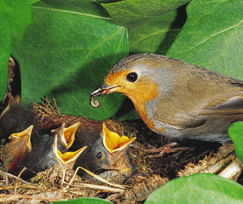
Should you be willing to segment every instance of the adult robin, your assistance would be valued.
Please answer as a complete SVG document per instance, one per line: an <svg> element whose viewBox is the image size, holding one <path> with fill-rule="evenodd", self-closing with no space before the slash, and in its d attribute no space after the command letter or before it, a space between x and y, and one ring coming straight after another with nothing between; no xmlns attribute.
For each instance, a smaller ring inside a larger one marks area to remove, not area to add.
<svg viewBox="0 0 243 204"><path fill-rule="evenodd" d="M233 122L243 120L243 82L213 71L193 65L165 56L153 54L136 54L124 58L114 65L104 80L104 84L98 89L91 93L91 105L96 106L100 104L94 104L93 97L118 92L125 94L133 103L138 113L147 126L156 133L180 140L185 139L208 141L215 141L223 143L229 140L227 132L228 128Z"/></svg>

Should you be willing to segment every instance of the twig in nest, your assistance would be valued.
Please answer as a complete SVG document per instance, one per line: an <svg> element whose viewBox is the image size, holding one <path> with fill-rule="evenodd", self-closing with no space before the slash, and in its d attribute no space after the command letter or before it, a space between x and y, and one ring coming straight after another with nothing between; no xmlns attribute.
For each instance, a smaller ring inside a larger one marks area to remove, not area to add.
<svg viewBox="0 0 243 204"><path fill-rule="evenodd" d="M12 201L20 199L25 199L40 200L45 200L50 202L59 201L63 200L64 199L52 198L41 197L35 196L25 195L21 195L15 194L17 195L12 195L0 194L0 201L1 203L9 201Z"/></svg>
<svg viewBox="0 0 243 204"><path fill-rule="evenodd" d="M62 168L62 173L63 175L62 176L61 187L63 186L65 180L66 170L67 169Z"/></svg>
<svg viewBox="0 0 243 204"><path fill-rule="evenodd" d="M0 169L0 174L4 175L5 176L11 177L15 179L17 179L23 183L28 184L26 185L31 185L31 183L26 181L22 179L17 177L17 176L14 175L1 170Z"/></svg>
<svg viewBox="0 0 243 204"><path fill-rule="evenodd" d="M104 186L93 184L79 183L79 185L74 185L72 184L79 169L82 169L92 176L98 176L89 171L81 167L77 167L79 168L76 168L75 172L67 186L63 189L63 191L68 189L70 186L75 187L82 187L96 189L101 190L105 190L109 192L123 192L125 191L120 189L120 184L119 186L118 184L119 188L115 188ZM106 181L109 183L111 182ZM112 182L111 184L113 185ZM102 177L101 179L103 179ZM115 185L117 185L116 183ZM123 189L123 186L122 187Z"/></svg>
<svg viewBox="0 0 243 204"><path fill-rule="evenodd" d="M100 181L109 185L112 186L122 189L124 189L128 186L123 185L119 185L119 184L112 183L101 177L82 167L80 166L78 167L77 168L75 172L75 174L77 173L79 169L82 169L83 170L90 175L98 180L100 180ZM71 179L71 183L72 181L74 179Z"/></svg>
<svg viewBox="0 0 243 204"><path fill-rule="evenodd" d="M75 172L71 179L70 178L70 182L68 184L63 190L66 189L68 189L71 184L72 186L73 181L75 178L79 169L79 166L75 171Z"/></svg>
<svg viewBox="0 0 243 204"><path fill-rule="evenodd" d="M25 166L20 172L18 175L15 185L14 192L14 194L16 194L18 182L19 182L20 177L27 168Z"/></svg>
<svg viewBox="0 0 243 204"><path fill-rule="evenodd" d="M52 98L53 105L45 95L43 99L42 97L42 101L44 101L40 104L36 103L33 104L33 108L36 110L37 114L41 119L42 121L45 116L54 115L58 115L60 118L61 114L58 107L57 108L57 104L54 98Z"/></svg>
<svg viewBox="0 0 243 204"><path fill-rule="evenodd" d="M19 185L18 188L32 189L36 189L39 187L32 185ZM16 188L16 186L6 186L4 187L0 187L0 190L8 190L9 189Z"/></svg>
<svg viewBox="0 0 243 204"><path fill-rule="evenodd" d="M237 181L237 180L241 173L243 168L243 165L241 161L237 158L236 158L224 169L218 174L220 176L228 179L232 179Z"/></svg>
<svg viewBox="0 0 243 204"><path fill-rule="evenodd" d="M61 114L57 105L56 101L54 97L52 97L52 101L53 101L54 108L58 114L58 115L62 115Z"/></svg>
<svg viewBox="0 0 243 204"><path fill-rule="evenodd" d="M72 186L71 187L88 188L98 190L103 190L109 192L113 192L117 193L115 192L123 193L125 190L118 188L111 187L105 186L95 184L81 183L77 184L79 185L70 184L69 182L68 187Z"/></svg>

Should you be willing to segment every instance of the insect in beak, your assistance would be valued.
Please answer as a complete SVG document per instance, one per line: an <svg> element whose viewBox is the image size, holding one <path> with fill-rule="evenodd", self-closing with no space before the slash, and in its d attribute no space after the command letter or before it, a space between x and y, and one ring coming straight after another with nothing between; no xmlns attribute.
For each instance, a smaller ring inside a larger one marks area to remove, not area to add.
<svg viewBox="0 0 243 204"><path fill-rule="evenodd" d="M115 85L113 86L109 86L105 84L102 85L102 86L94 91L90 94L90 105L95 108L98 108L100 106L100 102L96 99L95 101L94 98L94 97L104 95L111 93L110 89L111 90L119 86Z"/></svg>

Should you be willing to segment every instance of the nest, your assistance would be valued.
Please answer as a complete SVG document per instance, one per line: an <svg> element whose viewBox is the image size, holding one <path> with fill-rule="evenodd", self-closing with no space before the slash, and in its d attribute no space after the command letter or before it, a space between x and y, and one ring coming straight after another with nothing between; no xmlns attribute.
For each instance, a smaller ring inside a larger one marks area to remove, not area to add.
<svg viewBox="0 0 243 204"><path fill-rule="evenodd" d="M109 200L116 203L136 203L145 200L150 193L170 180L178 177L190 175L199 172L219 173L231 162L236 159L232 143L222 147L218 144L210 144L210 146L203 144L198 145L184 144L180 143L173 147L177 151L171 151L159 157L147 153L146 149L171 144L167 139L150 131L141 121L137 121L122 123L116 121L108 120L106 122L109 128L117 132L121 135L127 135L130 137L137 136L137 141L131 145L127 152L130 164L133 168L133 172L132 176L122 178L123 175L118 172L110 171L105 172L110 180L88 177L89 178L77 176L77 171L82 171L82 169L76 170L63 170L60 166L56 166L39 173L27 181L22 179L21 175L26 171L26 167L22 169L18 176L13 175L4 171L0 171L0 203L8 203L12 202L17 203L46 203L63 200L68 200L83 197L95 197ZM52 103L45 97L42 104L34 104L33 107L39 120L40 126L44 129L50 129L58 126L64 122L68 125L78 121L82 123L79 131L87 131L87 127L93 127L94 131L100 131L101 123L93 121L83 117L64 115L60 113L54 99ZM233 178L237 180L240 173ZM101 177L106 174L102 173Z"/></svg>

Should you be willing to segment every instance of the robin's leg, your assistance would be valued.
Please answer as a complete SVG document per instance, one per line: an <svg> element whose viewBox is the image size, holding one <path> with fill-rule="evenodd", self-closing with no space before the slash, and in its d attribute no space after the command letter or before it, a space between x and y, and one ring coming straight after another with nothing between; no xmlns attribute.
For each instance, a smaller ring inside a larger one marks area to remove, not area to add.
<svg viewBox="0 0 243 204"><path fill-rule="evenodd" d="M179 144L175 142L167 144L166 144L158 148L152 147L154 146L149 145L149 148L146 148L139 145L137 145L133 146L137 149L141 150L149 154L152 154L148 156L150 157L148 158L161 157L165 154L168 153L183 151L188 149L188 147L180 147L174 148L174 147Z"/></svg>

